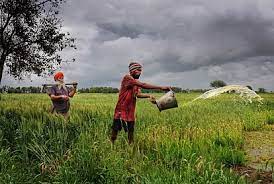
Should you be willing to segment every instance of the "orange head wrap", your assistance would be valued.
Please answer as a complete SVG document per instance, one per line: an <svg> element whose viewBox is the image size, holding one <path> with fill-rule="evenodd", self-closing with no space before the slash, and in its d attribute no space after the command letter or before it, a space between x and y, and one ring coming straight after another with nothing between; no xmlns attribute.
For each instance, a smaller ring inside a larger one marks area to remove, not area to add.
<svg viewBox="0 0 274 184"><path fill-rule="evenodd" d="M64 77L64 76L63 72L58 72L54 75L54 79L55 81L59 80L59 79Z"/></svg>

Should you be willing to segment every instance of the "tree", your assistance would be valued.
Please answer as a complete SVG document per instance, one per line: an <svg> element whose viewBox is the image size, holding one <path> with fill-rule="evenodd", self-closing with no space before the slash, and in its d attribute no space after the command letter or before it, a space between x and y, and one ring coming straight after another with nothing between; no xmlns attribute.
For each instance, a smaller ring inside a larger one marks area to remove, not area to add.
<svg viewBox="0 0 274 184"><path fill-rule="evenodd" d="M258 92L261 93L265 93L266 92L265 88L258 88Z"/></svg>
<svg viewBox="0 0 274 184"><path fill-rule="evenodd" d="M220 80L215 80L211 82L210 85L212 87L216 88L223 87L227 85L224 81Z"/></svg>
<svg viewBox="0 0 274 184"><path fill-rule="evenodd" d="M89 89L89 93L117 93L120 91L116 88L108 87L92 87Z"/></svg>
<svg viewBox="0 0 274 184"><path fill-rule="evenodd" d="M61 51L67 47L71 47L76 48L74 44L74 39L69 36L69 33L64 34L61 30L62 26L62 21L58 16L60 7L64 2L64 0L1 0L0 5L0 80L1 84L4 66L8 67L8 73L18 79L22 79L22 75L33 73L38 75L38 76L51 73L59 66L62 61L59 51Z"/></svg>
<svg viewBox="0 0 274 184"><path fill-rule="evenodd" d="M176 92L174 93L178 93L182 92L182 88L178 87L172 87L172 91Z"/></svg>

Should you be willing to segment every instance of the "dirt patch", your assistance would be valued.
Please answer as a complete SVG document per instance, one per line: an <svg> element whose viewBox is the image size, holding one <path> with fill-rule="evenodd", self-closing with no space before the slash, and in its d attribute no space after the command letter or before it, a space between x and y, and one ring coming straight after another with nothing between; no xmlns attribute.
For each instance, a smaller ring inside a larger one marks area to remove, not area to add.
<svg viewBox="0 0 274 184"><path fill-rule="evenodd" d="M246 165L260 170L271 171L273 172L274 164L274 131L253 131L251 132L246 132L244 133L245 139L245 143L244 148L246 155L247 160L247 164Z"/></svg>
<svg viewBox="0 0 274 184"><path fill-rule="evenodd" d="M241 176L245 178L248 183L256 183L271 184L273 183L274 153L274 131L273 126L267 126L265 130L259 131L244 132L245 141L244 148L246 156L246 161L247 161L245 166L234 166L232 169Z"/></svg>
<svg viewBox="0 0 274 184"><path fill-rule="evenodd" d="M245 178L248 183L250 182L253 183L272 184L273 182L273 172L271 171L260 171L251 167L247 166L234 166L232 169L241 176Z"/></svg>

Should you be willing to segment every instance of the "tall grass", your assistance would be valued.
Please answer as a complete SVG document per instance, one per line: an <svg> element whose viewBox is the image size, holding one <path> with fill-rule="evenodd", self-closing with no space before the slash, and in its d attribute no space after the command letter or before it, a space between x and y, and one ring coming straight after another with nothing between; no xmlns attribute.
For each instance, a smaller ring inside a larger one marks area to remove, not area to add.
<svg viewBox="0 0 274 184"><path fill-rule="evenodd" d="M56 183L244 183L245 181L231 171L230 166L244 164L245 160L244 154L242 149L244 144L243 131L262 129L273 112L274 104L271 100L273 95L264 95L265 103L261 105L256 103L248 104L237 100L236 96L227 94L210 100L203 100L187 105L183 105L195 98L198 94L177 94L180 108L159 112L155 106L144 100L139 100L137 106L137 115L135 141L132 146L128 146L125 133L121 132L115 145L111 145L109 139L109 133L117 95L89 94L79 94L72 101L70 122L65 122L62 117L49 114L50 101L46 95L36 94L23 94L13 95L7 94L2 96L0 103L0 180L4 183L39 183L43 182Z"/></svg>

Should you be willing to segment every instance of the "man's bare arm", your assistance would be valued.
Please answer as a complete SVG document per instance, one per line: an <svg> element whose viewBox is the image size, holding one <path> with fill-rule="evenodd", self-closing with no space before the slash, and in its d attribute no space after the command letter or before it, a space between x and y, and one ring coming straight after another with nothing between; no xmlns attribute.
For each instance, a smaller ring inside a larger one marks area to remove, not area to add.
<svg viewBox="0 0 274 184"><path fill-rule="evenodd" d="M171 88L166 86L158 86L145 83L142 83L138 81L134 81L134 85L138 85L137 86L142 88L145 89L157 89L167 91L171 90Z"/></svg>
<svg viewBox="0 0 274 184"><path fill-rule="evenodd" d="M137 98L151 98L152 95L140 93L138 93L137 96Z"/></svg>
<svg viewBox="0 0 274 184"><path fill-rule="evenodd" d="M137 94L137 98L149 98L150 102L154 104L156 103L156 100L154 96L149 94L145 94L139 93Z"/></svg>
<svg viewBox="0 0 274 184"><path fill-rule="evenodd" d="M71 97L71 98L75 95L77 87L77 84L79 83L73 82L73 90L69 93L69 97Z"/></svg>
<svg viewBox="0 0 274 184"><path fill-rule="evenodd" d="M69 97L71 97L71 98L75 95L76 91L76 90L75 86L72 91L69 93Z"/></svg>
<svg viewBox="0 0 274 184"><path fill-rule="evenodd" d="M56 100L65 99L67 97L63 95L57 95L59 96L54 95L50 95L51 100Z"/></svg>

